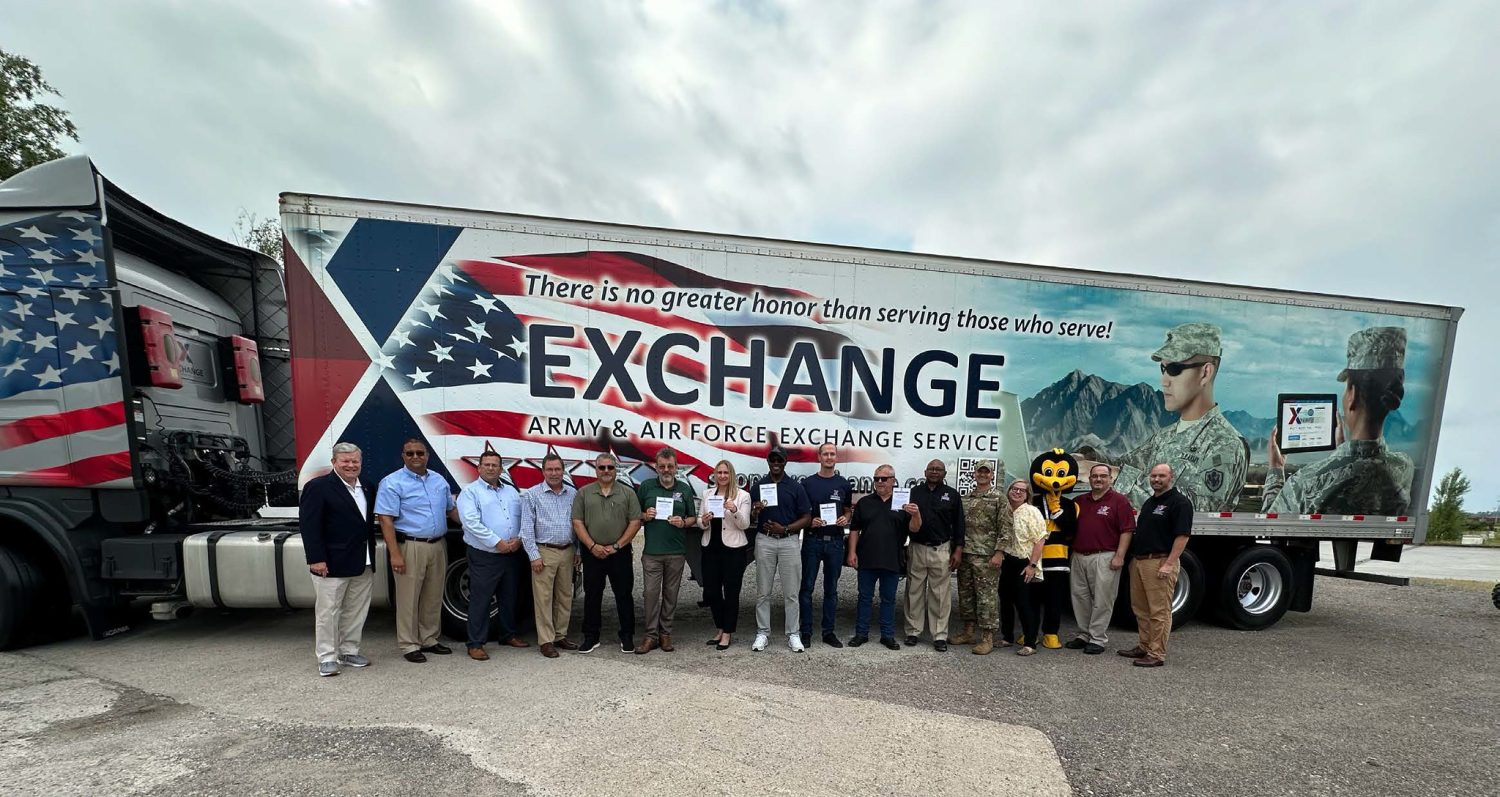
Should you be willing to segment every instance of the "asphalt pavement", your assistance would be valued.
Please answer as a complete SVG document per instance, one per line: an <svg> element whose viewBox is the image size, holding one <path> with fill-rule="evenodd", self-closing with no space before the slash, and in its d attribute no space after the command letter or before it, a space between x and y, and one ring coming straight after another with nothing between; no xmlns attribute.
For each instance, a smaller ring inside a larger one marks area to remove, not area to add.
<svg viewBox="0 0 1500 797"><path fill-rule="evenodd" d="M751 586L735 647L721 654L702 644L713 631L693 585L683 587L674 653L625 654L614 648L547 661L533 648L494 650L484 664L457 653L415 666L398 658L389 612L372 614L364 647L374 666L323 680L314 675L310 612L207 612L107 642L72 640L0 656L0 794L407 794L417 791L493 794L1126 794L1208 795L1327 794L1469 795L1499 793L1500 616L1485 593L1435 586L1398 587L1320 578L1313 613L1292 614L1272 629L1247 634L1195 622L1173 634L1168 667L1140 671L1117 656L1051 650L1023 659L1004 649L980 658L960 646L939 654L926 643L894 653L876 645L792 653L780 635L766 652L752 653ZM853 578L845 578L839 623L841 636L850 634ZM1129 646L1134 633L1115 629L1111 648Z"/></svg>
<svg viewBox="0 0 1500 797"><path fill-rule="evenodd" d="M1464 580L1492 584L1500 583L1500 547L1436 545L1407 546L1403 549L1400 563L1370 560L1372 543L1359 543L1356 554L1356 571L1385 575L1419 578ZM1334 568L1333 549L1330 543L1324 542L1321 546L1321 567Z"/></svg>

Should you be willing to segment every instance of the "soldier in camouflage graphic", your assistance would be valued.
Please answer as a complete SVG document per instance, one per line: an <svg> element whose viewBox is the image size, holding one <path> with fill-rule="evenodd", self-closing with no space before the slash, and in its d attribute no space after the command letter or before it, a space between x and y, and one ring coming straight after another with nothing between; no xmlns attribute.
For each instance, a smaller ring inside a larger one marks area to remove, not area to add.
<svg viewBox="0 0 1500 797"><path fill-rule="evenodd" d="M993 486L993 472L989 464L981 463L974 469L975 487L963 500L964 517L966 522L963 554L958 571L958 606L965 629L949 640L954 645L974 644L973 654L986 655L992 651L999 618L998 593L1003 537L1011 529L1011 509L1005 496Z"/></svg>
<svg viewBox="0 0 1500 797"><path fill-rule="evenodd" d="M1249 447L1214 401L1214 382L1218 373L1222 353L1220 328L1207 323L1185 323L1167 331L1165 344L1151 356L1160 366L1165 409L1179 414L1179 422L1161 429L1122 460L1115 487L1137 506L1152 494L1147 473L1157 463L1169 463L1176 474L1176 488L1191 501L1196 511L1215 512L1232 510L1243 487L1248 470Z"/></svg>
<svg viewBox="0 0 1500 797"><path fill-rule="evenodd" d="M1348 339L1347 366L1336 378L1345 384L1342 400L1342 418L1336 429L1337 448L1325 459L1303 468L1288 478L1285 473L1285 459L1274 436L1270 442L1263 511L1293 514L1361 514L1399 516L1409 513L1414 467L1408 456L1388 448L1382 434L1386 416L1400 405L1404 395L1404 360L1407 331L1398 327L1375 327L1360 330Z"/></svg>

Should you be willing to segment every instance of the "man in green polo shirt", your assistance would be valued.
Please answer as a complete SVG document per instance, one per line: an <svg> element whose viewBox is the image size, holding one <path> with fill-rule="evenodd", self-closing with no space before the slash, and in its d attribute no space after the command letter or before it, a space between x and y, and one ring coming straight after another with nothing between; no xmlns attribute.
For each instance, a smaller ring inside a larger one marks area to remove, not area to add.
<svg viewBox="0 0 1500 797"><path fill-rule="evenodd" d="M641 510L636 494L628 487L617 482L617 459L608 453L597 456L594 465L597 479L579 490L573 504L572 521L575 534L582 545L585 600L583 627L584 639L578 653L590 653L598 647L602 621L602 601L604 585L607 579L614 594L618 614L620 648L625 654L633 651L634 622L632 541L640 526Z"/></svg>
<svg viewBox="0 0 1500 797"><path fill-rule="evenodd" d="M677 479L677 455L669 448L663 448L656 454L654 466L658 477L638 486L637 493L642 510L645 547L642 559L643 568L646 635L634 653L643 655L658 647L665 652L673 651L672 624L685 565L687 538L685 530L698 522L694 496L689 484Z"/></svg>

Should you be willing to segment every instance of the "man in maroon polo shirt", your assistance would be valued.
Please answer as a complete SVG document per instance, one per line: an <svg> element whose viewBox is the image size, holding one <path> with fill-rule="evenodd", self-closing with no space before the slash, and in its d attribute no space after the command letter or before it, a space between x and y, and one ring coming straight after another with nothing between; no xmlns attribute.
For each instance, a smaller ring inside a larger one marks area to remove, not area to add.
<svg viewBox="0 0 1500 797"><path fill-rule="evenodd" d="M1089 471L1090 493L1076 500L1078 508L1078 529L1074 544L1071 565L1071 599L1080 634L1065 646L1096 655L1103 652L1108 641L1107 632L1117 595L1119 578L1135 527L1134 511L1127 498L1113 489L1114 477L1110 466L1096 463Z"/></svg>

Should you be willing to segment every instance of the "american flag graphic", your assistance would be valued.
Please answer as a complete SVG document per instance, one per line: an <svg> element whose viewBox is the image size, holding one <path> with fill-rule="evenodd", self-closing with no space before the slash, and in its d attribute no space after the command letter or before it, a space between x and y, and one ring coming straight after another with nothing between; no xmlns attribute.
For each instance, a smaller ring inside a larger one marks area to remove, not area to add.
<svg viewBox="0 0 1500 797"><path fill-rule="evenodd" d="M113 306L107 277L102 226L97 212L69 211L17 218L0 217L0 484L16 485L132 487L130 456Z"/></svg>
<svg viewBox="0 0 1500 797"><path fill-rule="evenodd" d="M668 445L677 451L680 475L696 488L704 485L718 459L729 458L742 471L763 466L769 443L698 439L663 433L663 423L721 427L733 411L743 420L749 380L728 379L727 409L667 404L649 391L645 352L661 335L685 334L700 342L699 351L675 347L660 365L672 390L707 389L710 336L725 338L730 363L747 364L750 337L766 341L766 394L773 394L793 342L812 341L819 347L821 371L831 378L836 373L838 348L851 341L822 319L680 307L666 313L658 305L543 295L534 289L539 277L675 292L680 296L720 292L812 301L804 291L741 282L633 251L494 254L495 237L485 231L371 219L354 220L346 231L330 230L332 220L323 218L316 232L286 225L293 254L286 264L292 311L299 456L304 480L327 471L327 447L342 439L366 448L366 468L392 467L400 444L391 428L413 430L429 444L456 486L476 478L478 455L492 449L502 456L507 480L522 488L541 482L541 460L549 450L563 455L570 480L579 485L593 481L593 457L606 450L621 460L620 478L636 483L652 478L655 450ZM531 327L544 324L574 328L574 336L547 340L548 354L567 356L567 364L546 369L546 383L574 389L574 398L538 397L529 388ZM599 364L596 348L601 342L613 349L629 342L634 352L625 367L642 395L626 396L616 384L590 402L582 397ZM807 397L793 397L784 409L754 409L755 424L770 428L786 424L846 429L859 419L822 411ZM342 330L329 327L340 319L348 326L347 348L365 352L368 368L352 350L345 361L326 357ZM325 343L305 359L296 347L299 336L319 336ZM877 462L881 452L844 449L843 460ZM793 461L815 462L815 450L791 450ZM304 384L319 384L322 394L314 396Z"/></svg>

